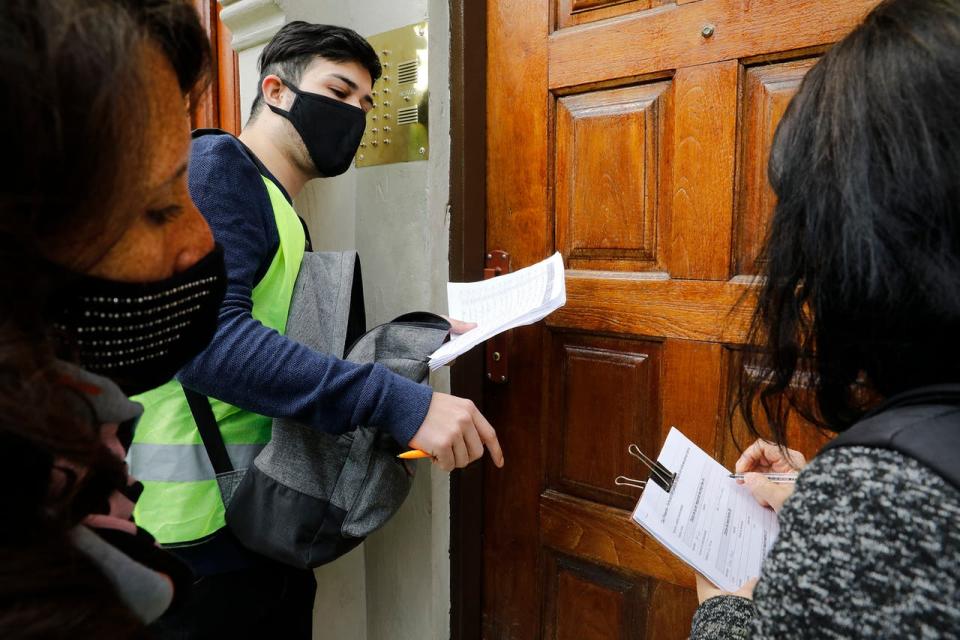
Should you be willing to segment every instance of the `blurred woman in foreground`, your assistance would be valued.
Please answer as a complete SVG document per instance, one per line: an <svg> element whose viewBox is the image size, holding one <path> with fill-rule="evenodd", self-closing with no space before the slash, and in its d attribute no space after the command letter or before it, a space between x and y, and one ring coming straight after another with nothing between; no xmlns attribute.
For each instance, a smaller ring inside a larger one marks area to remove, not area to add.
<svg viewBox="0 0 960 640"><path fill-rule="evenodd" d="M187 195L186 170L189 141L188 103L203 88L209 55L205 37L193 8L184 0L5 0L0 7L0 74L6 165L0 176L0 456L0 490L6 511L0 522L0 638L127 638L144 636L144 626L172 604L190 575L129 520L138 485L127 477L123 456L141 409L125 396L164 383L210 339L224 287L222 259L208 228Z"/></svg>

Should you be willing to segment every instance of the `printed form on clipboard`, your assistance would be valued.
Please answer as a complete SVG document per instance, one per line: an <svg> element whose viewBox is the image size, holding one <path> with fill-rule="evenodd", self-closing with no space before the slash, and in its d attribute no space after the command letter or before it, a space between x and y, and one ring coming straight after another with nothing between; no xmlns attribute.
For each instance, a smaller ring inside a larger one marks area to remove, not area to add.
<svg viewBox="0 0 960 640"><path fill-rule="evenodd" d="M729 477L729 471L675 428L671 428L657 461L677 475L669 493L653 482L648 482L632 514L633 521L676 556L725 591L736 591L751 578L759 577L762 562L772 546L779 532L777 517L773 510L759 505L746 488Z"/></svg>

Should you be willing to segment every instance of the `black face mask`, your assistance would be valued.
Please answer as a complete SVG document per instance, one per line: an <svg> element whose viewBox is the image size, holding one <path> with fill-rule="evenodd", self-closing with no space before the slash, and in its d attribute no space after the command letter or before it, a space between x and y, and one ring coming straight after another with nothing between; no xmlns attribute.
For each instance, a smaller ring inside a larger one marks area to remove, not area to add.
<svg viewBox="0 0 960 640"><path fill-rule="evenodd" d="M319 94L302 91L291 83L284 81L285 85L297 95L290 112L268 104L273 112L289 120L302 139L318 173L324 177L337 176L347 171L359 147L366 126L366 117L362 109Z"/></svg>
<svg viewBox="0 0 960 640"><path fill-rule="evenodd" d="M219 308L225 294L226 278L222 248L218 244L213 251L188 269L165 280L146 283L130 283L85 276L73 280L54 299L53 323L61 344L73 353L81 367L115 381L126 394L133 395L160 386L168 381L209 343L217 327Z"/></svg>

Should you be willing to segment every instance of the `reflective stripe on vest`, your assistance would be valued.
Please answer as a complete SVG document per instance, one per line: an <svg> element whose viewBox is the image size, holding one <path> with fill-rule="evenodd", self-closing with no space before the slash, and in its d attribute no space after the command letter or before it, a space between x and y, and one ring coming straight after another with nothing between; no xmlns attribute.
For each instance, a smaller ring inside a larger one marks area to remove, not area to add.
<svg viewBox="0 0 960 640"><path fill-rule="evenodd" d="M213 471L179 383L173 381L134 398L144 404L144 414L138 424L128 458L131 474L143 483L144 489L134 511L135 520L162 544L184 543L206 537L224 526L224 507ZM266 326L284 334L291 300L304 251L305 235L299 218L276 185L269 179L263 178L274 214L280 241L278 248L266 273L252 292L252 317ZM235 469L246 468L270 438L272 420L211 398L211 405Z"/></svg>
<svg viewBox="0 0 960 640"><path fill-rule="evenodd" d="M168 444L134 443L130 450L130 457L136 461L138 471L135 476L139 481L176 482L190 482L204 480L214 480L216 475L203 444L174 445ZM252 465L254 459L264 447L263 443L255 444L227 444L226 448L234 469L243 469Z"/></svg>

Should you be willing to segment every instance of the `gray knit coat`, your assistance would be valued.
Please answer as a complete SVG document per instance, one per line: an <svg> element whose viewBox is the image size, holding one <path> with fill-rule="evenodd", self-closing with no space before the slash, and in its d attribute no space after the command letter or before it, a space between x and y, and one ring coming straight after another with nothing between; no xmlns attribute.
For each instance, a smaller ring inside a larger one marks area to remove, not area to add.
<svg viewBox="0 0 960 640"><path fill-rule="evenodd" d="M779 514L780 534L762 568L753 601L733 596L712 597L700 605L693 619L691 639L798 638L914 638L921 639L960 638L960 491L920 463L891 450L853 446L830 450L812 460L800 475L795 490Z"/></svg>

